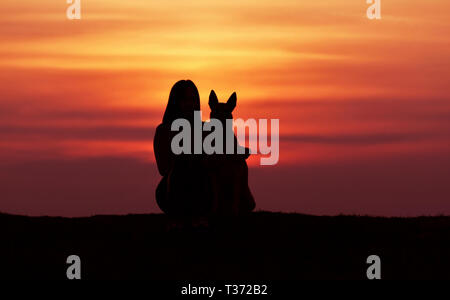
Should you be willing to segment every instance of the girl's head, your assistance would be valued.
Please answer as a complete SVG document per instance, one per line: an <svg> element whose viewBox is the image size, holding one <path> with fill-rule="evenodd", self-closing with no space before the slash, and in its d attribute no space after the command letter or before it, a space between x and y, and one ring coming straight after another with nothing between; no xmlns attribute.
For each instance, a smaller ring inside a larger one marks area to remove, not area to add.
<svg viewBox="0 0 450 300"><path fill-rule="evenodd" d="M163 119L163 123L171 124L174 120L178 118L182 118L191 119L194 111L200 111L200 99L198 90L194 83L190 80L181 80L176 83L172 88L169 97L168 103L164 115Z"/></svg>

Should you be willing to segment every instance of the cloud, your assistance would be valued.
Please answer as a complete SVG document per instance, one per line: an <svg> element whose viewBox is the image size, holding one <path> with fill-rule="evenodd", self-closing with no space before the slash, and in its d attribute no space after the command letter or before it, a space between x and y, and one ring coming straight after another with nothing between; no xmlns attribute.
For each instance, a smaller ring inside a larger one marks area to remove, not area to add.
<svg viewBox="0 0 450 300"><path fill-rule="evenodd" d="M435 139L437 135L433 135L426 133L419 133L382 133L376 134L370 133L362 135L349 134L347 135L343 134L334 136L308 135L302 134L281 136L280 139L283 142L290 142L335 145L346 145L344 146L352 145L356 146L361 145L377 145L424 141L428 140ZM448 138L448 135L442 135L441 138L443 137Z"/></svg>
<svg viewBox="0 0 450 300"><path fill-rule="evenodd" d="M48 140L60 141L62 140L109 141L113 140L120 141L152 141L154 135L155 129L154 127L139 126L131 127L109 126L81 127L77 128L45 127L34 126L32 127L0 127L0 135L10 140L26 140L35 137L45 138L46 142Z"/></svg>

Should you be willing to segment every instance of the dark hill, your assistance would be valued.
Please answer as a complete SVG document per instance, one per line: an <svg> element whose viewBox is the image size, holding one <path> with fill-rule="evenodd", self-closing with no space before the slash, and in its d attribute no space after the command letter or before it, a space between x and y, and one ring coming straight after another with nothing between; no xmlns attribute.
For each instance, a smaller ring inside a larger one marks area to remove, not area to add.
<svg viewBox="0 0 450 300"><path fill-rule="evenodd" d="M450 279L450 217L388 218L381 218L350 216L323 217L293 214L258 212L246 218L236 220L231 224L222 223L209 232L166 232L167 217L163 215L97 216L86 218L73 218L29 217L6 215L0 215L1 240L0 245L0 278L66 279L66 258L73 254L81 257L83 279L298 279L366 279L367 257L373 254L380 256L382 265L382 278L387 279Z"/></svg>

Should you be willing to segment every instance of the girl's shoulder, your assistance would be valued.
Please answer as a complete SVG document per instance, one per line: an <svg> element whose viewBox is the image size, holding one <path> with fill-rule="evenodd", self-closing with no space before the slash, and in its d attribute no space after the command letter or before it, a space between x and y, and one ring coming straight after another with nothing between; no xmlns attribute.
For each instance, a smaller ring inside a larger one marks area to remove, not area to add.
<svg viewBox="0 0 450 300"><path fill-rule="evenodd" d="M170 131L170 126L164 123L159 124L156 128L156 131L159 132L166 132Z"/></svg>

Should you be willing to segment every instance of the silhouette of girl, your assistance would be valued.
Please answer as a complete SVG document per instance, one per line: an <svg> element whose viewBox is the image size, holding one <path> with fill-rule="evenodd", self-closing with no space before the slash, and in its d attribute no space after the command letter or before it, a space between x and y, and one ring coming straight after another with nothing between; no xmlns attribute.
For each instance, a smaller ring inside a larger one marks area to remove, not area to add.
<svg viewBox="0 0 450 300"><path fill-rule="evenodd" d="M162 123L157 127L154 139L154 152L159 172L163 177L156 190L156 200L158 205L162 211L169 215L177 217L199 217L207 215L210 210L210 186L205 169L205 161L202 155L187 154L177 155L173 154L171 147L172 138L178 133L171 131L171 125L173 121L179 118L190 120L192 131L193 127L194 111L200 111L200 99L198 90L194 83L189 80L183 80L178 82L172 87Z"/></svg>

